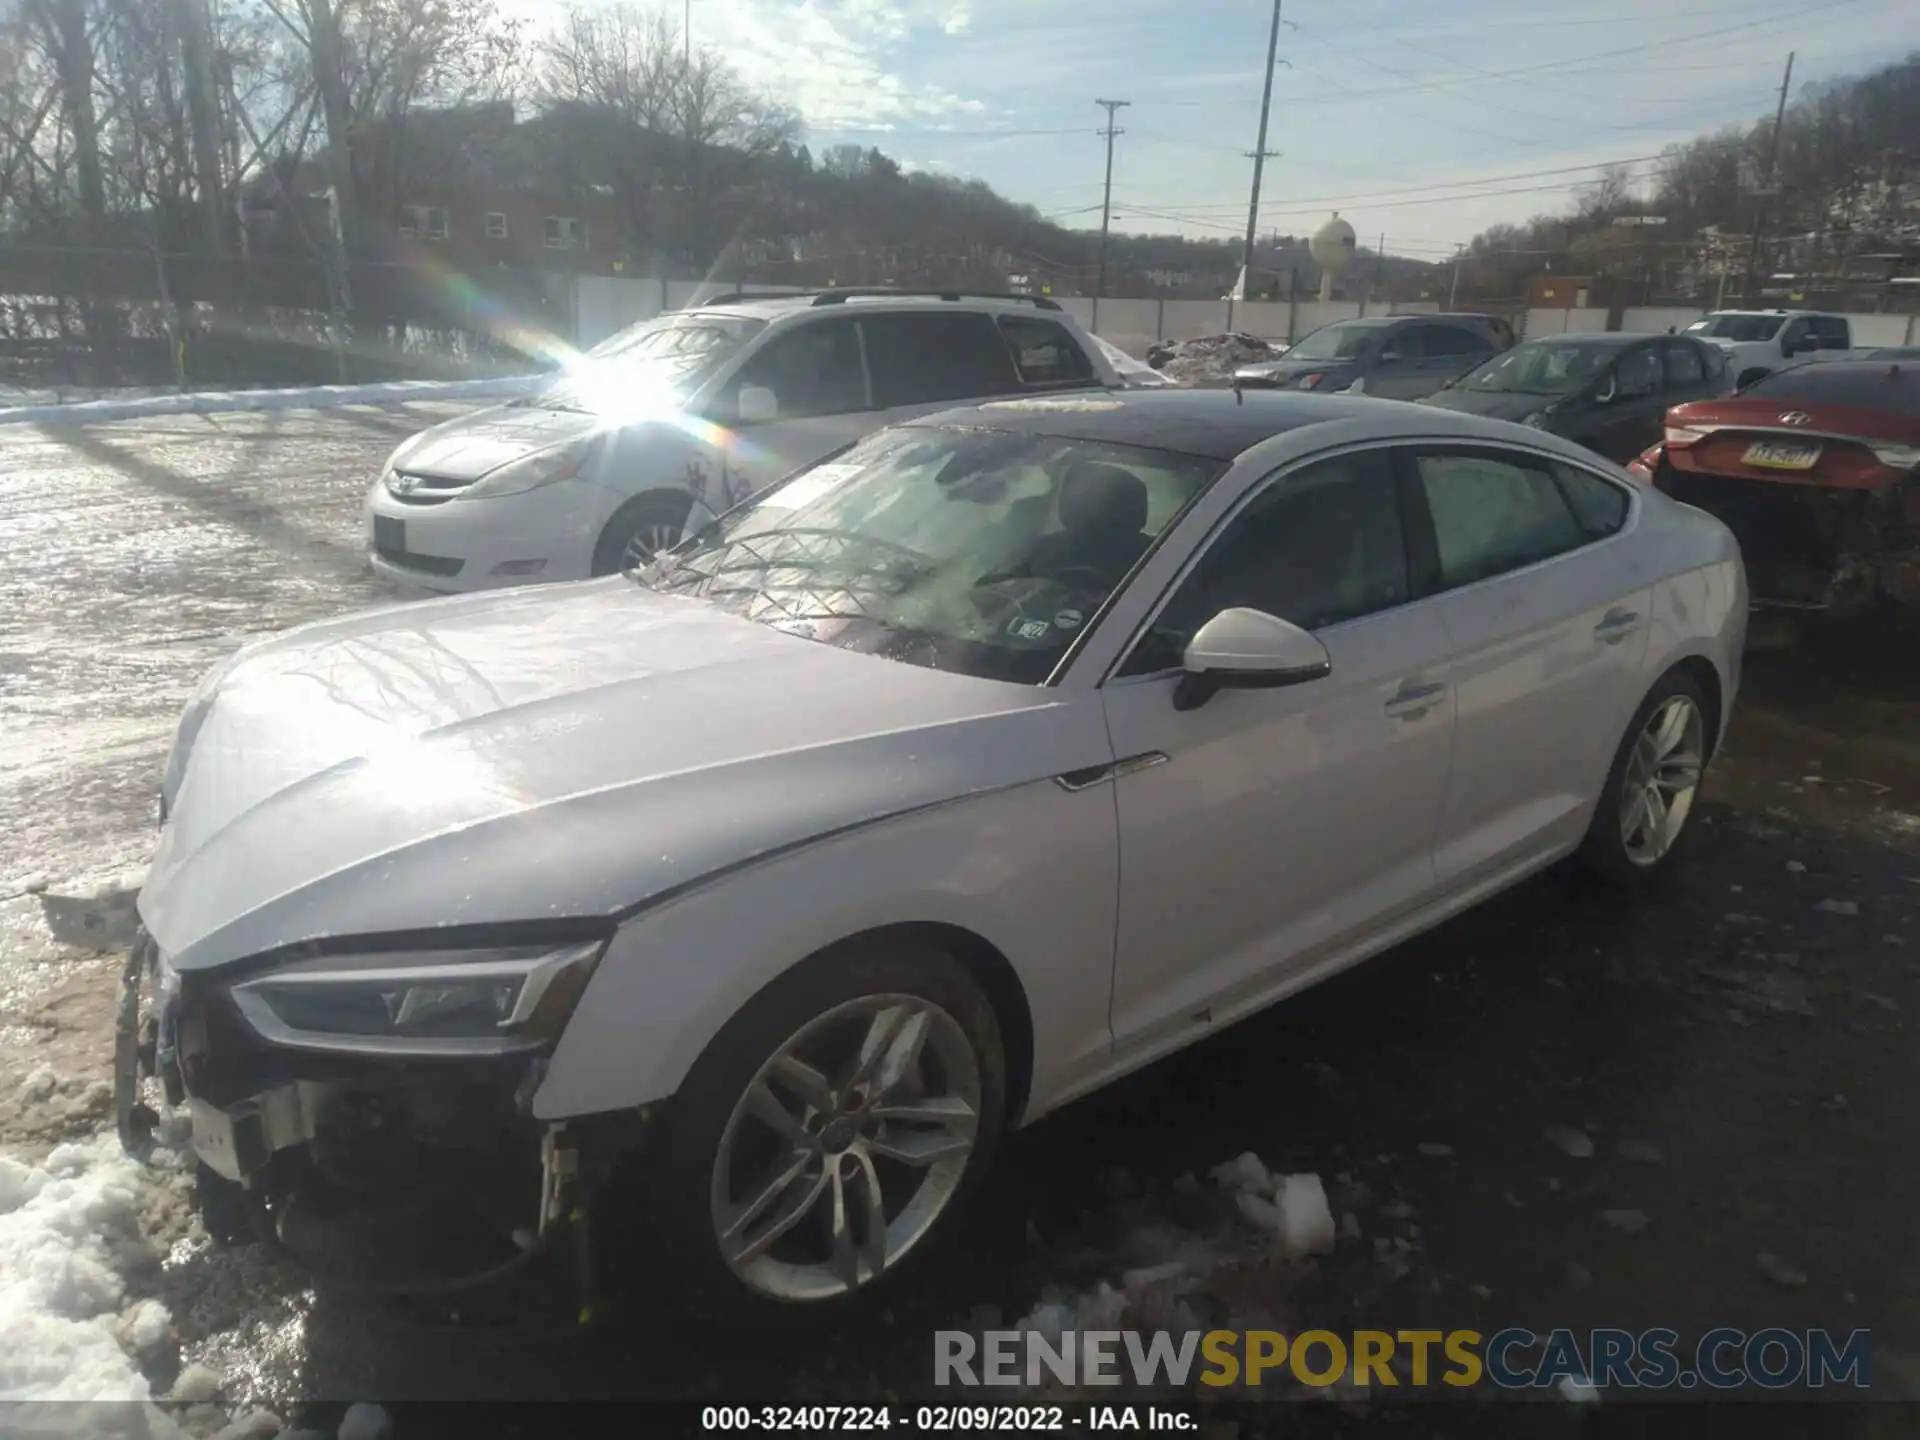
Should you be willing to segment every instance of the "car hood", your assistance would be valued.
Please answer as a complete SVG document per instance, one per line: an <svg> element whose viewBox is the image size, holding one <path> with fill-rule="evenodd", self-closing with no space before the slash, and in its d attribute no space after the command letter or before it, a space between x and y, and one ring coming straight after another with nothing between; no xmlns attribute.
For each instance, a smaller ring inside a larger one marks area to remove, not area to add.
<svg viewBox="0 0 1920 1440"><path fill-rule="evenodd" d="M390 467L412 474L457 481L473 482L506 464L529 455L592 434L600 422L595 415L582 412L541 408L536 399L524 403L496 406L439 424L407 440L392 454Z"/></svg>
<svg viewBox="0 0 1920 1440"><path fill-rule="evenodd" d="M872 657L799 638L616 578L406 605L302 628L246 650L190 704L172 764L170 815L138 907L145 925L179 970L205 969L299 942L579 917L606 917L731 866L864 822L1105 761L1103 733L1055 690L980 680Z"/></svg>
<svg viewBox="0 0 1920 1440"><path fill-rule="evenodd" d="M1460 386L1441 390L1421 399L1418 403L1491 418L1519 421L1536 412L1551 410L1564 397L1506 392L1469 390Z"/></svg>

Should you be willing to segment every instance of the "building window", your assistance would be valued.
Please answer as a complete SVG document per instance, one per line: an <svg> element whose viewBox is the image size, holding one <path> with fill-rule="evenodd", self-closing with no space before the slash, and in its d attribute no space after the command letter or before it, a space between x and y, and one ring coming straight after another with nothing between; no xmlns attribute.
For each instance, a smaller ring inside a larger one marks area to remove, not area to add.
<svg viewBox="0 0 1920 1440"><path fill-rule="evenodd" d="M508 238L508 223L506 214L501 212L487 212L485 216L485 234L488 239L497 240L504 240Z"/></svg>
<svg viewBox="0 0 1920 1440"><path fill-rule="evenodd" d="M430 240L447 240L450 230L450 217L446 207L434 206L408 205L402 207L399 228L400 233L404 238L423 237Z"/></svg>
<svg viewBox="0 0 1920 1440"><path fill-rule="evenodd" d="M566 216L548 216L543 218L543 235L545 247L551 249L569 250L586 248L586 231L579 218Z"/></svg>

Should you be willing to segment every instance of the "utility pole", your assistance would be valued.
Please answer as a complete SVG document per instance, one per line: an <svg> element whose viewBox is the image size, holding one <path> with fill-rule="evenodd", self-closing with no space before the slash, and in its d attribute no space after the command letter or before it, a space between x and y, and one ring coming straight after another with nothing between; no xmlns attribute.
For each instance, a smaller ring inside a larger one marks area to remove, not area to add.
<svg viewBox="0 0 1920 1440"><path fill-rule="evenodd" d="M1274 153L1267 150L1267 138L1273 80L1277 59L1277 43L1281 20L1281 0L1274 0L1256 148L1251 154L1254 163L1248 220L1244 244L1241 294L1243 299L1252 274L1256 229L1258 220L1264 161Z"/></svg>
<svg viewBox="0 0 1920 1440"><path fill-rule="evenodd" d="M1456 309L1464 248L1464 244L1457 244L1448 298L1447 309L1450 313Z"/></svg>
<svg viewBox="0 0 1920 1440"><path fill-rule="evenodd" d="M691 0L685 0L683 19L683 39L684 61L686 68L690 70Z"/></svg>
<svg viewBox="0 0 1920 1440"><path fill-rule="evenodd" d="M1796 52L1789 52L1777 105L1775 123L1770 140L1765 186L1756 196L1753 226L1746 280L1748 304L1757 305L1759 298L1758 279L1762 234L1771 206L1771 201L1778 188L1778 165L1785 106L1787 102Z"/></svg>
<svg viewBox="0 0 1920 1440"><path fill-rule="evenodd" d="M1097 333L1099 305L1105 287L1115 137L1125 132L1115 127L1116 110L1130 106L1131 101L1096 99L1095 103L1107 110L1107 126L1102 132L1106 140L1106 162L1097 274L1094 292L1090 329Z"/></svg>

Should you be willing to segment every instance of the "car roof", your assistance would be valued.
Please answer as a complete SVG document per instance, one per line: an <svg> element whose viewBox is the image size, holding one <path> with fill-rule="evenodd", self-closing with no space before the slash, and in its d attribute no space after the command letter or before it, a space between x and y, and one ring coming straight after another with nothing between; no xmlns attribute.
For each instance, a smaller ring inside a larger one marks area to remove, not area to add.
<svg viewBox="0 0 1920 1440"><path fill-rule="evenodd" d="M809 314L831 315L849 310L883 309L890 311L952 311L956 309L1031 315L1058 320L1067 318L1059 308L1047 308L1024 298L962 294L950 299L937 294L915 293L888 294L850 293L839 298L832 305L815 304L822 291L786 295L733 295L718 297L687 308L686 314L708 309L756 317L770 322L789 316Z"/></svg>
<svg viewBox="0 0 1920 1440"><path fill-rule="evenodd" d="M1511 427L1463 413L1364 396L1319 395L1305 392L1176 389L1117 392L1083 392L994 401L960 407L903 422L906 427L981 428L1055 438L1136 446L1228 462L1276 435L1320 424L1367 420L1379 436L1449 434L1512 439Z"/></svg>
<svg viewBox="0 0 1920 1440"><path fill-rule="evenodd" d="M1650 332L1596 332L1586 331L1531 337L1522 343L1547 343L1590 344L1606 348L1622 348L1631 344L1653 340L1679 337Z"/></svg>

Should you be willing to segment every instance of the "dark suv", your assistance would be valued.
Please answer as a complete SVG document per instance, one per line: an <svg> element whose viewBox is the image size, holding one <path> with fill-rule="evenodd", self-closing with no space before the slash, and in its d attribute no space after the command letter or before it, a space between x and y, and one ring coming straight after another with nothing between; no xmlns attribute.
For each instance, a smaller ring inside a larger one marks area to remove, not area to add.
<svg viewBox="0 0 1920 1440"><path fill-rule="evenodd" d="M1428 396L1511 345L1512 331L1505 321L1493 316L1444 314L1369 317L1332 323L1311 332L1279 359L1246 365L1235 372L1234 383L1244 388L1300 389L1359 393L1407 401Z"/></svg>

